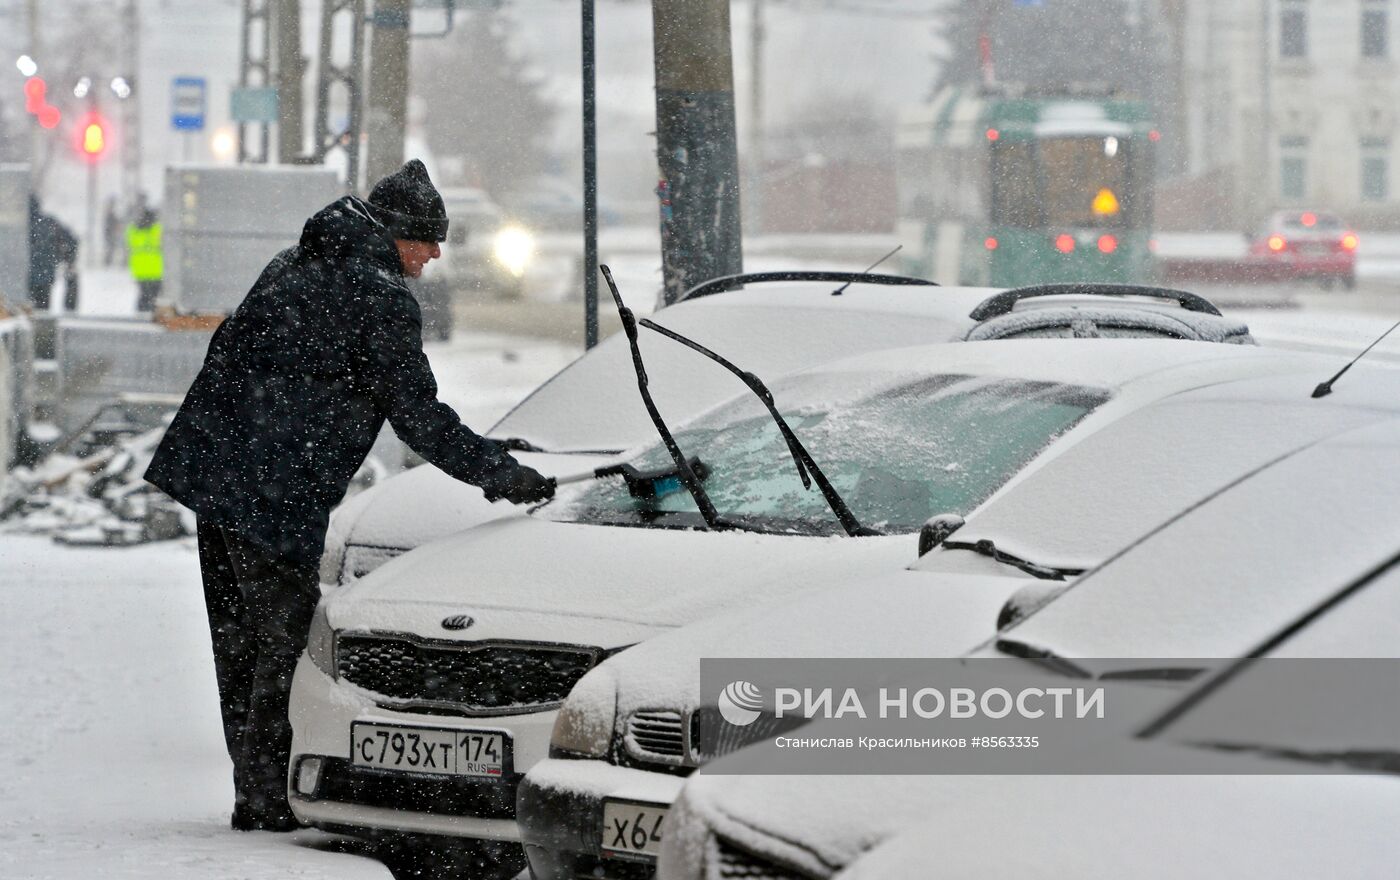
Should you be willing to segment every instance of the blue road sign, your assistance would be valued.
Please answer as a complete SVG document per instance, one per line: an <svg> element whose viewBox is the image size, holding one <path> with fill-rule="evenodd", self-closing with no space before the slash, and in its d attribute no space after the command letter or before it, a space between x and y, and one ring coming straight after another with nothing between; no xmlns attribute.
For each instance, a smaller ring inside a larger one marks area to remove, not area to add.
<svg viewBox="0 0 1400 880"><path fill-rule="evenodd" d="M172 107L171 124L176 131L202 131L205 125L206 105L206 79L202 77L175 77L172 84Z"/></svg>

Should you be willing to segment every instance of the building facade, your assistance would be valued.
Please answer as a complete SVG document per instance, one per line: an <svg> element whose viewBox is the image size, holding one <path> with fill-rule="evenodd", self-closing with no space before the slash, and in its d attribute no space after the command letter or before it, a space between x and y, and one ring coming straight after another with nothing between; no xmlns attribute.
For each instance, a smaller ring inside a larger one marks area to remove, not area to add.
<svg viewBox="0 0 1400 880"><path fill-rule="evenodd" d="M1162 3L1177 69L1180 103L1170 114L1180 121L1173 173L1162 185L1162 225L1198 228L1249 228L1275 209L1302 207L1333 211L1358 227L1400 227L1400 180L1396 180L1400 87L1400 0L1182 0Z"/></svg>

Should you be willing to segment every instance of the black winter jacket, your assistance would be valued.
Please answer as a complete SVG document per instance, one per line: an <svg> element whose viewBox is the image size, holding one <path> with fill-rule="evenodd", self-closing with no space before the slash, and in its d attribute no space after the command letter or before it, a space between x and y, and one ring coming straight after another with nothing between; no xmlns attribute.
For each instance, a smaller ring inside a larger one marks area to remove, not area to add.
<svg viewBox="0 0 1400 880"><path fill-rule="evenodd" d="M299 565L319 562L330 511L339 502L386 419L407 445L452 477L483 487L489 499L501 496L520 467L498 443L474 434L437 395L437 387L422 348L420 309L403 281L400 259L392 239L359 198L345 196L306 222L298 245L282 252L269 264L236 311L215 332L202 368L146 472L146 479L204 518L234 531Z"/></svg>

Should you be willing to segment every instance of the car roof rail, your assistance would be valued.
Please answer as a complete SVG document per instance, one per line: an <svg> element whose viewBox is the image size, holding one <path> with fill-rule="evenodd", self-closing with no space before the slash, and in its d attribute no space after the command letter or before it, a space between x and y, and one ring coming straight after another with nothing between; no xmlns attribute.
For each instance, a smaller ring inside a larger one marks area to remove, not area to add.
<svg viewBox="0 0 1400 880"><path fill-rule="evenodd" d="M898 286L938 286L937 282L916 277L863 272L812 270L784 270L766 272L744 273L710 279L694 286L681 295L677 302L685 301L735 290L751 283L782 281L801 281L874 284Z"/></svg>
<svg viewBox="0 0 1400 880"><path fill-rule="evenodd" d="M1133 296L1176 301L1185 310L1217 316L1221 316L1220 310L1208 300L1196 294L1181 290L1141 285L1106 283L1058 283L1027 286L1003 291L989 297L973 309L969 316L972 320L981 321L1007 314L1022 300L1046 296L1098 296L1121 297Z"/></svg>

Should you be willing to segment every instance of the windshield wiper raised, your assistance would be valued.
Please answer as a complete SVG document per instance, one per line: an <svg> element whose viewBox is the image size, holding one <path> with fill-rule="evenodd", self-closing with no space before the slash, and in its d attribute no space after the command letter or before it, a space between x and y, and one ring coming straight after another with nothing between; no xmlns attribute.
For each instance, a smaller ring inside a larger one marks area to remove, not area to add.
<svg viewBox="0 0 1400 880"><path fill-rule="evenodd" d="M831 510L849 536L875 536L883 533L862 525L797 437L777 408L770 390L756 375L740 368L705 346L648 319L641 319L640 325L682 344L723 366L741 380L763 403L785 441L804 488L810 489L812 479L816 482ZM616 288L606 267L601 267L616 298Z"/></svg>
<svg viewBox="0 0 1400 880"><path fill-rule="evenodd" d="M690 493L707 525L713 530L728 530L734 526L721 519L701 484L701 480L669 431L649 392L648 379L639 348L636 317L624 304L609 268L605 265L600 265L600 269L607 282L616 305L624 332L629 342L640 393L646 408L662 440L676 467L677 474L682 484Z"/></svg>
<svg viewBox="0 0 1400 880"><path fill-rule="evenodd" d="M960 542L945 540L941 546L946 549L961 550L968 550L993 559L998 562L1012 566L1033 576L1041 579L1063 581L1068 577L1083 575L1084 569L1055 568L1030 561L1000 549L989 539L981 539L974 542Z"/></svg>

